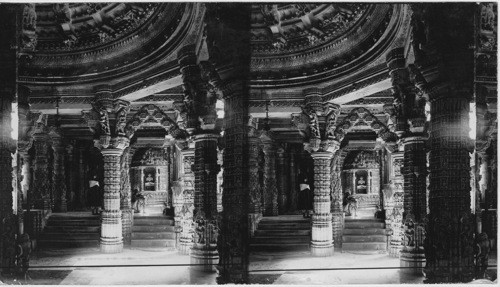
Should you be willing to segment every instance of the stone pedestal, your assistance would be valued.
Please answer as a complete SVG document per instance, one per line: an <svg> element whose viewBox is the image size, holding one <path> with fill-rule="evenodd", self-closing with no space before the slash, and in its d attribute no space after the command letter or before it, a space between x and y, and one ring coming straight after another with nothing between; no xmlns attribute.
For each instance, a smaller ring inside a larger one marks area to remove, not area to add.
<svg viewBox="0 0 500 287"><path fill-rule="evenodd" d="M332 219L330 211L330 207L331 203L330 199L331 161L334 155L330 152L315 152L311 154L314 161L314 197L312 221L312 231L311 252L313 256L325 257L333 255L334 250L332 234Z"/></svg>
<svg viewBox="0 0 500 287"><path fill-rule="evenodd" d="M100 248L102 253L118 253L122 252L123 248L122 223L122 214L120 208L120 179L121 175L120 164L120 158L123 150L118 148L101 149L104 159L104 209L102 213Z"/></svg>

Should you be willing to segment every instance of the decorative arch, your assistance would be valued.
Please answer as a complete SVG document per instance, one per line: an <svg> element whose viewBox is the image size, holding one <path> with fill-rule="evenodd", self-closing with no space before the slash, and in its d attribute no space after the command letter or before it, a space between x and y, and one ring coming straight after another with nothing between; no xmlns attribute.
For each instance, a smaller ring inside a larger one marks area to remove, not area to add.
<svg viewBox="0 0 500 287"><path fill-rule="evenodd" d="M345 118L341 123L337 125L334 134L336 139L340 142L344 139L346 134L351 131L352 131L355 126L367 126L376 132L377 136L382 139L386 142L393 142L397 141L397 135L389 130L386 125L385 125L374 115L364 107L359 107L353 109Z"/></svg>
<svg viewBox="0 0 500 287"><path fill-rule="evenodd" d="M185 132L179 128L175 121L171 119L157 106L153 104L146 104L139 109L132 117L127 123L125 129L126 135L130 138L132 138L136 131L141 127L149 123L157 123L161 125L172 137L177 138L184 138Z"/></svg>

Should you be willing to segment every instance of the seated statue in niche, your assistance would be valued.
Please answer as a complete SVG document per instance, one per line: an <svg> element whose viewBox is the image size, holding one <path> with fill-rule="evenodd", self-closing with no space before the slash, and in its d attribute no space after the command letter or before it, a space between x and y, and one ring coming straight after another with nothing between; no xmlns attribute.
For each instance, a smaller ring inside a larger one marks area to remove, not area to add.
<svg viewBox="0 0 500 287"><path fill-rule="evenodd" d="M366 182L363 176L361 176L359 180L357 182L357 188L358 192L360 190L366 190Z"/></svg>
<svg viewBox="0 0 500 287"><path fill-rule="evenodd" d="M146 191L147 190L154 190L155 182L154 178L151 173L148 173L145 179L145 183L144 183Z"/></svg>

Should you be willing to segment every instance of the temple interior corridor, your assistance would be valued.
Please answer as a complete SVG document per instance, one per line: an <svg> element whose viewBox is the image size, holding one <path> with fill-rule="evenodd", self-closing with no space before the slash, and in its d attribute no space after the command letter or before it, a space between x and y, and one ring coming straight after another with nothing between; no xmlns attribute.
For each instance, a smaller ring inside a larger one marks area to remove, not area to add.
<svg viewBox="0 0 500 287"><path fill-rule="evenodd" d="M52 3L0 3L0 233L0 284L92 285L243 284L316 285L497 282L498 211L497 2L441 3L358 2L256 3L168 2Z"/></svg>

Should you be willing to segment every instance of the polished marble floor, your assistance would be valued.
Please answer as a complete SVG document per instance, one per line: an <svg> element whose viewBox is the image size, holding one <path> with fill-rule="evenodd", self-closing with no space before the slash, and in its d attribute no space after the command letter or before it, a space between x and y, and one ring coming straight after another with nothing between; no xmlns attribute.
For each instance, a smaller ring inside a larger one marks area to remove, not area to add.
<svg viewBox="0 0 500 287"><path fill-rule="evenodd" d="M34 254L31 261L30 278L17 279L9 277L2 278L3 284L56 285L195 285L201 284L216 285L216 273L203 273L192 269L189 265L190 260L188 256L178 254L174 251L167 251L156 249L125 249L123 253L117 254L100 254L98 248L87 248L83 249L56 249L39 251ZM399 260L382 253L345 253L337 252L334 256L323 258L312 257L306 252L285 253L281 252L263 252L251 254L249 272L250 284L308 285L382 284L422 284L424 278L420 275L409 275L402 272L399 268ZM496 255L492 255L490 265L495 266L488 273L496 276Z"/></svg>

